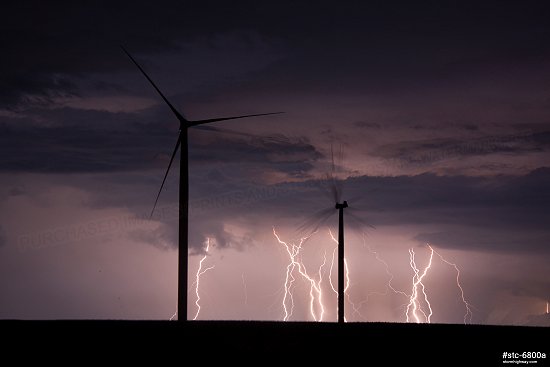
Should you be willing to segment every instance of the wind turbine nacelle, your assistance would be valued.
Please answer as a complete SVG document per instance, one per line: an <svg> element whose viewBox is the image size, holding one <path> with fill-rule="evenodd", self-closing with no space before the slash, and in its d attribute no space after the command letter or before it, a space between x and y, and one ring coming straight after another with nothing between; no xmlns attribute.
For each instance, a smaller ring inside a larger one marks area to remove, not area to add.
<svg viewBox="0 0 550 367"><path fill-rule="evenodd" d="M345 200L342 204L338 203L336 203L335 207L336 209L340 209L347 208L348 206L347 200L346 202Z"/></svg>

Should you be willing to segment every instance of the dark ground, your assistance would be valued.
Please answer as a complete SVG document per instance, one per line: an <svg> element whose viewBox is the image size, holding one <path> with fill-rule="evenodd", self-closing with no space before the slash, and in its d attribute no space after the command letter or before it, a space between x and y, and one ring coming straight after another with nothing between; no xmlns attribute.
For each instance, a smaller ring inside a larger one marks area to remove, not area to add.
<svg viewBox="0 0 550 367"><path fill-rule="evenodd" d="M44 363L65 360L78 365L84 362L126 365L132 361L144 364L151 362L155 365L168 363L185 364L192 363L202 364L243 362L264 365L274 362L287 362L295 366L297 360L305 362L335 362L339 352L344 360L354 364L382 366L397 365L482 366L525 365L517 362L503 363L503 352L537 352L546 353L547 359L537 358L535 366L550 365L550 327L377 323L349 323L341 325L334 323L220 321L192 321L185 323L162 321L32 321L5 320L0 322L2 341L0 347L4 356L13 355L16 360L29 362L29 358ZM509 360L530 360L520 357Z"/></svg>

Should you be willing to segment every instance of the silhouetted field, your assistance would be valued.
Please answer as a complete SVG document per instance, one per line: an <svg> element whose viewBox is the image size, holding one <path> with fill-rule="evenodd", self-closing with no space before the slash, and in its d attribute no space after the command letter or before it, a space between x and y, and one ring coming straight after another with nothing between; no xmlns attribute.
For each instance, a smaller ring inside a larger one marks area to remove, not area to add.
<svg viewBox="0 0 550 367"><path fill-rule="evenodd" d="M192 321L185 323L162 321L92 321L31 321L5 320L0 322L3 338L2 347L4 351L16 353L17 358L35 358L54 361L77 356L75 361L114 362L114 360L142 362L152 360L156 363L174 363L189 362L195 358L202 358L204 363L211 364L221 358L224 362L247 361L262 365L274 361L292 361L298 358L302 361L334 361L340 354L346 362L350 358L361 358L359 365L393 365L407 363L414 365L447 365L455 362L464 365L503 365L503 352L545 352L548 358L537 360L537 366L548 365L550 348L550 327L386 323L355 323L263 322L241 321Z"/></svg>

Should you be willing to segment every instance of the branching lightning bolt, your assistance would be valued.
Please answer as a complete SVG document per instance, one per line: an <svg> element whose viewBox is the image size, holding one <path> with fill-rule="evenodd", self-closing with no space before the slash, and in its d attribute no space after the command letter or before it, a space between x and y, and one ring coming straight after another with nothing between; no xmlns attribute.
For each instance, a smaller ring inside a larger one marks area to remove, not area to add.
<svg viewBox="0 0 550 367"><path fill-rule="evenodd" d="M402 291L395 289L392 283L394 278L394 274L390 270L388 263L379 256L378 252L374 250L369 246L367 246L364 234L363 235L363 243L370 253L374 255L375 260L382 264L384 267L385 271L389 278L386 285L384 292L374 291L370 291L367 295L365 299L357 304L357 307L354 307L354 314L357 314L363 318L365 318L360 312L361 307L369 301L370 296L375 295L379 295L386 296L390 290L394 293L409 298L410 296L406 293Z"/></svg>
<svg viewBox="0 0 550 367"><path fill-rule="evenodd" d="M471 324L473 313L472 315L471 306L465 298L464 291L460 283L460 271L457 265L448 261L440 254L436 251L429 245L428 246L429 248L438 255L441 260L455 269L457 274L456 277L456 282L461 294L461 299L465 306L464 325L468 322L470 322Z"/></svg>
<svg viewBox="0 0 550 367"><path fill-rule="evenodd" d="M415 253L413 249L409 249L410 259L410 265L414 272L412 290L406 312L406 321L410 322L411 313L417 323L421 322L417 311L422 313L426 322L430 323L432 314L433 314L429 300L425 291L425 287L422 281L426 275L432 264L434 250L430 247L431 252L428 264L424 269L421 275L415 261ZM421 302L419 299L419 289L420 287L424 296L424 300L429 310L428 316L422 309Z"/></svg>
<svg viewBox="0 0 550 367"><path fill-rule="evenodd" d="M200 280L201 276L209 270L213 269L215 267L214 265L204 269L202 269L203 263L206 258L208 255L209 248L210 244L210 240L209 237L207 240L207 244L203 258L200 260L198 269L196 274L195 285L196 300L195 303L197 307L197 311L193 319L194 320L196 320L200 312L201 308L199 301L200 301L199 289L200 285Z"/></svg>
<svg viewBox="0 0 550 367"><path fill-rule="evenodd" d="M357 304L351 301L349 292L351 283L348 263L344 258L345 272L345 293L349 304L353 307L354 313L364 318L359 311L363 304L367 302L370 295L375 294L387 295L390 290L394 293L408 298L408 304L402 305L407 308L404 313L407 322L425 323L431 323L431 319L434 314L424 282L431 269L435 254L441 261L454 268L456 272L456 284L460 292L461 299L465 307L464 324L471 322L473 316L471 304L466 300L465 293L460 280L460 270L458 265L447 260L431 246L427 244L430 253L427 264L422 268L417 263L415 249L409 249L409 265L413 271L412 286L410 294L397 289L391 284L395 277L390 270L388 263L383 260L376 251L368 247L369 251L373 254L376 260L382 264L389 278L384 293L378 292L370 292L365 300ZM301 258L301 253L304 242L314 234L301 238L298 244L283 242L273 227L273 233L279 243L284 246L289 256L289 262L286 269L286 277L284 285L284 295L282 304L284 311L283 321L289 320L293 313L294 305L293 289L297 273L310 284L309 299L310 313L313 320L322 322L325 309L322 299L322 291L323 269L327 262L326 251L323 257L323 262L319 267L316 279L309 275ZM333 249L329 273L329 284L334 293L338 296L338 292L333 283L332 275L338 246ZM329 228L329 234L332 240L338 245L338 241ZM550 305L547 301L547 314Z"/></svg>
<svg viewBox="0 0 550 367"><path fill-rule="evenodd" d="M384 265L385 271L389 278L384 294L387 294L389 289L395 293L398 294L408 297L410 296L405 293L405 292L395 289L392 284L394 277L393 273L390 271L389 266L386 261L380 258L378 252L373 250L369 245L368 249L375 257L375 259L379 262Z"/></svg>
<svg viewBox="0 0 550 367"><path fill-rule="evenodd" d="M427 245L430 250L430 255L428 263L421 274L415 262L415 253L413 249L409 249L410 259L410 265L414 272L412 291L405 315L408 323L413 318L418 323L422 322L419 313L423 314L424 322L430 323L433 312L423 282L424 279L431 267L434 253L439 257L441 261L453 267L456 271L456 284L460 291L461 299L465 307L464 324L471 322L473 316L470 303L466 300L463 288L460 282L460 271L457 265L447 260L439 253L432 248L429 244ZM428 315L422 308L422 302L419 297L419 289L422 291L423 301L427 307L428 311Z"/></svg>
<svg viewBox="0 0 550 367"><path fill-rule="evenodd" d="M310 314L314 321L322 321L325 309L322 300L322 280L323 268L326 263L326 253L324 259L318 270L318 281L308 275L306 268L300 258L300 252L303 248L302 246L306 240L310 238L314 233L306 237L301 238L298 245L282 241L273 227L273 233L279 243L283 245L288 253L290 262L287 266L285 283L284 284L284 295L282 304L284 311L283 321L287 321L292 315L294 307L293 289L293 285L296 280L294 276L295 270L310 284ZM317 304L318 311L315 306Z"/></svg>

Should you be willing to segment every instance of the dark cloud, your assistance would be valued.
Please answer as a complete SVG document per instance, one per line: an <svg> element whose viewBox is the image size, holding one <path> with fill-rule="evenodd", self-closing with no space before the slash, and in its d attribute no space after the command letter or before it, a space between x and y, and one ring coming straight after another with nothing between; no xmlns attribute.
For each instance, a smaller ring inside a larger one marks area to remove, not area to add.
<svg viewBox="0 0 550 367"><path fill-rule="evenodd" d="M178 235L177 228L174 228L165 224L161 224L158 228L152 229L143 229L139 228L128 231L128 236L131 240L151 245L163 250L178 248Z"/></svg>
<svg viewBox="0 0 550 367"><path fill-rule="evenodd" d="M1 39L5 56L0 63L2 86L2 106L7 107L22 103L30 97L38 98L61 94L79 92L64 79L131 69L131 65L120 55L118 45L124 44L136 52L148 54L181 49L181 43L200 39L212 41L212 36L253 29L256 34L278 40L292 51L292 56L277 64L266 78L279 84L303 88L359 89L373 91L406 86L412 88L436 84L440 85L474 75L503 75L505 69L513 65L520 74L522 66L540 65L550 52L547 41L549 29L546 21L549 9L545 4L522 5L498 2L480 4L410 4L405 2L399 5L353 1L337 6L328 1L317 2L313 5L282 2L256 3L248 0L229 3L162 1L152 5L138 2L71 4L63 2L46 5L38 0L11 4L5 10L6 18L1 27L2 32L10 35Z"/></svg>
<svg viewBox="0 0 550 367"><path fill-rule="evenodd" d="M443 176L424 174L415 176L373 177L365 176L350 178L342 182L342 200L348 200L349 206L347 224L356 231L377 231L367 226L381 227L419 227L417 234L410 236L420 243L430 243L437 247L496 252L534 253L547 253L550 236L547 227L550 217L547 209L550 204L550 168L542 168L523 176L472 177L464 176ZM324 192L327 182L316 180L270 184L233 176L236 172L214 165L209 169L192 170L190 192L190 248L200 251L206 238L212 238L220 248L245 248L254 243L254 232L259 233L277 223L290 223L298 233L300 225L312 220L317 224L315 214L322 210L334 208L334 200ZM148 218L162 177L162 170L156 178L154 173L132 173L102 174L91 180L87 175L74 183L95 193L87 203L93 208L127 207L139 218ZM159 229L138 231L131 238L163 248L177 245L177 172L173 173L167 183L153 219L163 224ZM324 224L336 223L335 215ZM359 218L359 223L351 219L352 215ZM245 228L251 233L238 232ZM203 174L211 178L201 179Z"/></svg>
<svg viewBox="0 0 550 367"><path fill-rule="evenodd" d="M528 132L520 134L493 136L489 136L467 139L447 138L442 138L426 140L406 141L383 145L372 151L372 155L390 159L396 159L406 163L425 163L427 164L455 157L480 156L499 153L516 154L547 151L550 149L550 131L542 131L540 132Z"/></svg>
<svg viewBox="0 0 550 367"><path fill-rule="evenodd" d="M247 233L238 233L226 227L225 223L229 221L237 221L246 217L245 211L253 204L261 203L264 199L256 198L246 203L232 202L227 201L222 198L211 197L206 204L203 198L202 204L191 202L192 207L189 218L188 244L191 255L203 253L206 241L210 240L212 244L221 249L229 248L242 250L256 243L251 232ZM152 216L152 220L160 222L158 228L136 228L128 231L128 238L134 241L147 244L165 250L178 248L178 205L176 201L172 204L160 207ZM138 214L134 218L144 218ZM211 214L215 210L216 216ZM249 220L244 220L249 224Z"/></svg>
<svg viewBox="0 0 550 367"><path fill-rule="evenodd" d="M177 138L176 125L166 111L158 112L160 106L139 114L75 109L69 108L42 111L42 119L48 119L49 125L39 126L32 118L9 118L6 123L0 123L0 170L15 172L102 172L125 171L166 167ZM305 177L312 168L312 163L323 156L305 137L288 137L281 135L270 135L234 134L198 130L190 132L190 160L192 165L218 164L222 163L255 164L254 171L261 171L262 167L280 171L296 177Z"/></svg>
<svg viewBox="0 0 550 367"><path fill-rule="evenodd" d="M370 208L380 210L391 208L397 211L434 210L442 210L447 209L456 216L464 216L464 220L469 220L467 214L462 211L470 209L483 210L483 208L499 208L516 207L509 213L499 213L496 218L515 217L516 221L510 221L509 225L525 226L529 223L540 224L544 221L545 208L550 199L547 186L550 182L550 168L540 168L524 176L471 177L463 176L439 176L432 174L424 174L415 176L381 177L366 177L349 179L346 184L350 196L360 195L362 190L371 189L377 189L374 193L363 199ZM532 217L521 219L524 214L522 208L535 210ZM447 220L444 216L439 220ZM483 225L487 221L483 221L479 225ZM417 220L422 220L420 215Z"/></svg>
<svg viewBox="0 0 550 367"><path fill-rule="evenodd" d="M283 172L293 177L306 178L314 163L324 156L304 137L289 137L281 135L261 136L253 136L249 138L241 138L224 134L216 134L212 136L202 136L191 135L190 140L190 167L202 166L206 163L233 164L237 169L242 170L245 164L252 164L254 172L270 170Z"/></svg>
<svg viewBox="0 0 550 367"><path fill-rule="evenodd" d="M253 231L246 233L236 233L226 228L225 227L223 222L213 219L204 219L200 221L190 221L190 228L192 228L189 234L189 243L192 254L203 253L204 251L204 245L208 239L211 244L216 246L221 249L225 249L230 248L243 251L248 247L257 244L252 235Z"/></svg>
<svg viewBox="0 0 550 367"><path fill-rule="evenodd" d="M293 55L280 63L272 71L278 85L292 85L299 90L315 91L322 94L359 92L367 100L378 100L380 96L392 91L390 98L399 98L407 91L428 90L447 91L450 85L471 89L473 80L488 79L490 83L511 78L508 69L515 64L514 76L531 73L527 64L541 66L541 62L550 51L543 38L549 33L541 14L548 14L548 9L519 9L500 4L492 6L471 6L458 4L436 5L401 4L397 6L382 4L360 4L353 2L326 9L330 3L321 3L312 8L309 16L302 14L303 8L297 7L286 18L285 29L295 30L292 41L287 41L292 45ZM294 29L295 21L308 25ZM544 76L548 77L548 69L542 66ZM337 24L336 30L325 25ZM280 27L274 26L272 32L280 31Z"/></svg>
<svg viewBox="0 0 550 367"><path fill-rule="evenodd" d="M88 81L98 90L121 90L120 84L107 81L94 82L89 76L108 75L125 70L133 70L134 66L123 55L119 46L124 45L133 52L143 54L158 52L172 53L183 48L188 59L193 60L195 74L207 73L200 67L205 61L196 58L197 51L205 56L201 50L219 47L214 37L221 33L225 34L248 29L244 24L241 28L237 19L224 16L230 11L242 10L243 17L250 9L244 4L217 4L211 7L196 3L190 4L173 1L168 1L151 6L135 2L121 3L119 7L104 3L72 5L62 2L45 6L41 1L30 1L25 4L11 4L4 12L9 15L1 27L2 32L10 36L2 38L1 44L6 56L0 62L1 97L0 108L18 109L32 102L50 102L55 97L80 94L84 92L78 84ZM248 54L248 59L241 57L242 63L259 61L250 52L260 42L254 38L254 31L239 37L239 47L248 44L248 49L242 49L239 54ZM234 38L226 37L224 43L222 47L235 46ZM192 43L198 38L203 38L199 45ZM187 21L180 21L183 13ZM223 65L232 67L230 62ZM217 56L213 52L211 60Z"/></svg>
<svg viewBox="0 0 550 367"><path fill-rule="evenodd" d="M10 75L0 81L0 87L2 91L0 94L1 99L0 108L4 108L14 110L23 105L51 105L56 97L57 98L76 96L78 89L76 85L66 77L59 75L42 73L26 74L20 75Z"/></svg>
<svg viewBox="0 0 550 367"><path fill-rule="evenodd" d="M88 172L130 170L155 167L154 158L159 154L158 143L163 141L166 146L172 139L166 132L158 131L151 131L145 126L136 126L134 131L117 129L108 131L102 131L92 126L67 126L39 127L17 126L2 124L0 128L0 147L2 158L0 162L0 169L4 171L17 172L49 172L53 173L68 172ZM154 141L153 136L159 140Z"/></svg>
<svg viewBox="0 0 550 367"><path fill-rule="evenodd" d="M550 237L545 224L550 218L547 208L550 203L550 168L541 168L521 177L513 176L503 176L484 178L479 177L451 176L445 177L428 174L410 177L366 178L349 179L347 183L351 196L369 188L376 188L375 192L363 199L363 204L375 225L431 224L454 229L432 233L421 233L415 238L421 242L429 242L442 247L479 249L493 251L547 251Z"/></svg>
<svg viewBox="0 0 550 367"><path fill-rule="evenodd" d="M495 227L490 227L484 230L471 226L464 226L463 228L455 229L451 231L430 233L421 233L414 237L416 241L446 248L478 250L499 252L500 251L506 252L510 251L515 252L540 252L548 250L547 245L550 240L550 234L542 229L534 233L526 231L502 230L498 232ZM498 224L505 224L501 222Z"/></svg>
<svg viewBox="0 0 550 367"><path fill-rule="evenodd" d="M550 236L547 227L550 217L547 209L550 204L550 168L542 168L523 176L473 177L459 176L440 176L429 174L414 176L380 177L362 177L350 178L343 183L344 190L342 200L349 200L349 213L359 218L361 224L353 226L358 230L372 231L367 225L380 226L436 226L440 231L418 233L414 239L422 243L429 242L438 247L503 252L547 252ZM239 218L247 228L263 228L272 224L258 222L258 218L273 222L283 217L295 223L296 229L322 209L333 208L333 200L324 196L321 181L307 181L290 184L281 184L269 186L249 186L248 190L238 191L211 190L210 195L196 201L197 223L206 218L210 226L215 217L219 223L230 222ZM263 191L265 195L252 195Z"/></svg>

